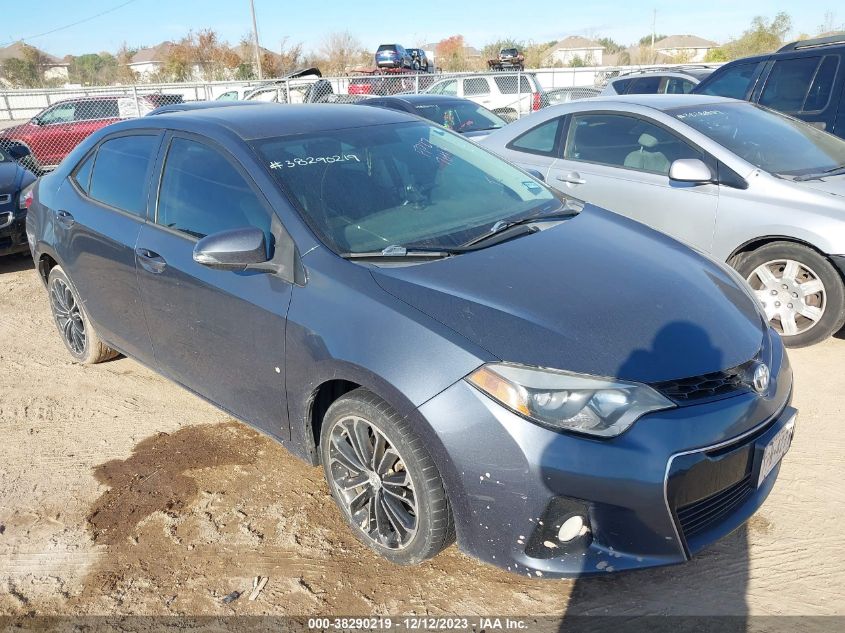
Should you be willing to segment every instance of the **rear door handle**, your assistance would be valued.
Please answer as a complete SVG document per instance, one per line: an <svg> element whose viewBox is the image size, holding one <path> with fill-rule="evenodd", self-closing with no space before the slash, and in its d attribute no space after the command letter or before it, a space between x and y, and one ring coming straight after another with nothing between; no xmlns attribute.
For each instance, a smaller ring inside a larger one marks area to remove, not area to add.
<svg viewBox="0 0 845 633"><path fill-rule="evenodd" d="M156 253L144 248L136 248L135 251L138 263L147 271L156 274L162 273L165 269L167 264L163 257Z"/></svg>
<svg viewBox="0 0 845 633"><path fill-rule="evenodd" d="M577 185L586 184L586 180L580 177L580 175L576 172L571 172L565 175L560 175L555 178L558 180L570 184Z"/></svg>
<svg viewBox="0 0 845 633"><path fill-rule="evenodd" d="M75 224L75 220L73 216L70 212L63 210L58 210L55 215L57 221L62 227L66 228L70 228Z"/></svg>

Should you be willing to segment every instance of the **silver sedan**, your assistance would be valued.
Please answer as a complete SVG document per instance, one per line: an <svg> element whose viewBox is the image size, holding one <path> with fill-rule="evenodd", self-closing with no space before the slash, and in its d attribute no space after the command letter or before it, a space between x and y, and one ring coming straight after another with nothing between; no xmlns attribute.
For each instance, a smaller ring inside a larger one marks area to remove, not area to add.
<svg viewBox="0 0 845 633"><path fill-rule="evenodd" d="M815 344L842 328L845 318L845 141L797 120L746 102L699 95L632 95L589 99L544 109L492 133L481 144L520 166L540 173L549 184L561 191L649 225L734 266L754 290L774 328L782 334L786 344L795 347Z"/></svg>

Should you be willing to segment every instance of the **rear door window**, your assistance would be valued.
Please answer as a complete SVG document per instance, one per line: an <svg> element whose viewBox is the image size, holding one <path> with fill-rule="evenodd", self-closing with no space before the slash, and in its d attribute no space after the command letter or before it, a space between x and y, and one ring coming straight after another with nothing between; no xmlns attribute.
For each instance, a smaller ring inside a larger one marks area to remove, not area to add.
<svg viewBox="0 0 845 633"><path fill-rule="evenodd" d="M91 152L75 170L72 176L73 179L80 188L83 191L87 194L89 190L90 180L96 154L96 152Z"/></svg>
<svg viewBox="0 0 845 633"><path fill-rule="evenodd" d="M677 77L668 77L666 81L664 92L667 94L689 94L694 89L695 85L692 81Z"/></svg>
<svg viewBox="0 0 845 633"><path fill-rule="evenodd" d="M625 94L629 85L634 81L631 77L626 79L621 79L613 82L612 87L616 94Z"/></svg>
<svg viewBox="0 0 845 633"><path fill-rule="evenodd" d="M803 110L804 103L822 58L818 57L801 57L797 58L778 60L774 64L759 99L759 104L784 112L799 112Z"/></svg>
<svg viewBox="0 0 845 633"><path fill-rule="evenodd" d="M653 76L649 77L642 77L634 79L627 91L627 94L657 94L660 90L660 86L662 78L661 76Z"/></svg>
<svg viewBox="0 0 845 633"><path fill-rule="evenodd" d="M490 93L490 87L486 78L483 77L467 78L463 82L464 96L470 96L485 95Z"/></svg>
<svg viewBox="0 0 845 633"><path fill-rule="evenodd" d="M140 217L144 217L146 210L146 196L150 171L159 142L158 135L128 135L106 140L99 147L90 182L89 194L91 198Z"/></svg>
<svg viewBox="0 0 845 633"><path fill-rule="evenodd" d="M97 120L115 118L120 117L117 99L97 99L79 102L76 107L75 120Z"/></svg>
<svg viewBox="0 0 845 633"><path fill-rule="evenodd" d="M698 91L701 94L726 97L744 100L752 86L752 81L761 62L740 64L727 68L722 72L716 71L711 81Z"/></svg>
<svg viewBox="0 0 845 633"><path fill-rule="evenodd" d="M513 75L509 75L505 76L498 76L494 78L495 81L499 90L503 94L518 94L516 93L527 94L532 92L532 87L525 75L519 75L519 83L517 83L517 77Z"/></svg>

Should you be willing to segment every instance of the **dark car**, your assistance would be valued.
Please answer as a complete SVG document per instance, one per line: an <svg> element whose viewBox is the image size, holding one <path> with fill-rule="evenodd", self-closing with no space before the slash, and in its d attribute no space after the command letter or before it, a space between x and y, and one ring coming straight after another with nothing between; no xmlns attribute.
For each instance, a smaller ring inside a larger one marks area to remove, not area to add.
<svg viewBox="0 0 845 633"><path fill-rule="evenodd" d="M20 163L30 154L24 145L0 141L0 256L4 256L24 252L28 250L25 228L27 209L32 200L31 189L26 189L36 180L35 176Z"/></svg>
<svg viewBox="0 0 845 633"><path fill-rule="evenodd" d="M383 44L378 47L375 56L375 63L378 68L400 68L413 69L413 61L411 56L403 46L398 44Z"/></svg>
<svg viewBox="0 0 845 633"><path fill-rule="evenodd" d="M506 121L486 108L469 100L450 96L425 94L412 94L390 97L381 97L366 99L360 102L363 105L384 107L415 114L475 140L480 140L493 131L507 125Z"/></svg>
<svg viewBox="0 0 845 633"><path fill-rule="evenodd" d="M845 139L845 37L845 33L833 36L795 42L783 47L775 53L735 60L721 67L695 88L694 93L743 99L788 114Z"/></svg>
<svg viewBox="0 0 845 633"><path fill-rule="evenodd" d="M420 70L427 72L430 70L429 63L426 53L423 49L415 48L405 49L411 57L412 61L412 68L415 70Z"/></svg>
<svg viewBox="0 0 845 633"><path fill-rule="evenodd" d="M322 464L332 494L351 530L372 549L395 563L414 564L436 554L456 537L461 550L507 570L534 575L578 575L680 563L746 521L771 491L793 430L792 373L783 347L745 283L733 271L672 239L614 213L567 198L476 144L421 118L393 110L347 105L268 106L187 111L126 121L91 135L56 170L38 181L27 223L34 258L65 346L76 362L93 363L126 353L284 444L311 464Z"/></svg>
<svg viewBox="0 0 845 633"><path fill-rule="evenodd" d="M0 140L16 141L30 148L32 168L39 174L56 166L78 144L89 135L103 127L120 120L140 116L151 110L164 105L183 102L183 95L153 93L136 97L124 95L105 95L93 97L84 97L62 100L46 108L26 123L0 131Z"/></svg>

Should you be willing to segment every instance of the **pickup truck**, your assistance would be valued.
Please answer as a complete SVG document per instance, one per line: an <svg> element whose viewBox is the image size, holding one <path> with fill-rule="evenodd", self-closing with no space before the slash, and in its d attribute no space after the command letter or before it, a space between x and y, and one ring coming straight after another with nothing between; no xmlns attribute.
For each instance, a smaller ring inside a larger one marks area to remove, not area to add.
<svg viewBox="0 0 845 633"><path fill-rule="evenodd" d="M487 65L490 70L524 70L524 55L515 48L506 48L501 50L497 58L493 59L487 61Z"/></svg>

